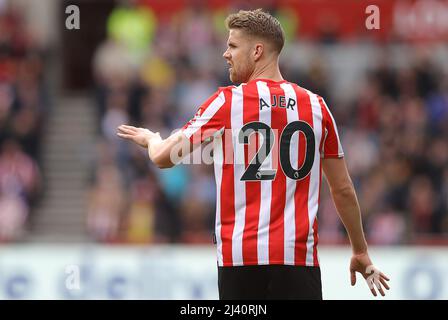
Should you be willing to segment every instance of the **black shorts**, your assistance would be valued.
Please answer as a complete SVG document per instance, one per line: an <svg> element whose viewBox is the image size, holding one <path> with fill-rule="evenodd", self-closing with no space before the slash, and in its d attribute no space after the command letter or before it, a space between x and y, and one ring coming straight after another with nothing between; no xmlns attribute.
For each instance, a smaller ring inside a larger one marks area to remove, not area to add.
<svg viewBox="0 0 448 320"><path fill-rule="evenodd" d="M262 265L258 266L246 266L224 267L218 267L218 280L219 296L220 300L264 299L272 300L277 299L285 299L322 300L321 272L319 267L279 265Z"/></svg>

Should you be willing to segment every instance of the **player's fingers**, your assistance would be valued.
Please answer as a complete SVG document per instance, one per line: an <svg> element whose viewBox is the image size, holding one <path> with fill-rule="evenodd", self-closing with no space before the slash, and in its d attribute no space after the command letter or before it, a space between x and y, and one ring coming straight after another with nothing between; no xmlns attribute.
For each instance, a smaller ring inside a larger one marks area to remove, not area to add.
<svg viewBox="0 0 448 320"><path fill-rule="evenodd" d="M388 290L390 289L389 285L387 283L384 278L380 277L380 279L379 279L382 285Z"/></svg>
<svg viewBox="0 0 448 320"><path fill-rule="evenodd" d="M381 272L380 273L380 277L388 281L390 280L386 275Z"/></svg>
<svg viewBox="0 0 448 320"><path fill-rule="evenodd" d="M356 283L356 272L354 271L350 271L351 275L351 284L353 287Z"/></svg>
<svg viewBox="0 0 448 320"><path fill-rule="evenodd" d="M118 130L125 133L134 133L137 132L133 129L126 126L120 126L119 125Z"/></svg>
<svg viewBox="0 0 448 320"><path fill-rule="evenodd" d="M384 291L379 280L376 280L374 281L375 285L382 296L386 296L385 295Z"/></svg>
<svg viewBox="0 0 448 320"><path fill-rule="evenodd" d="M118 127L119 129L123 131L135 133L138 132L138 128L131 126L126 125L122 125Z"/></svg>
<svg viewBox="0 0 448 320"><path fill-rule="evenodd" d="M373 284L370 286L369 284L370 289L372 293L376 298L377 294L374 287L373 288Z"/></svg>
<svg viewBox="0 0 448 320"><path fill-rule="evenodd" d="M132 135L121 133L117 133L118 136L126 139L132 139L133 137Z"/></svg>
<svg viewBox="0 0 448 320"><path fill-rule="evenodd" d="M134 126L124 124L120 126L128 128L132 129L137 130L138 128Z"/></svg>
<svg viewBox="0 0 448 320"><path fill-rule="evenodd" d="M374 287L374 282L372 278L368 278L367 277L366 282L372 294L373 294L376 298L377 294Z"/></svg>
<svg viewBox="0 0 448 320"><path fill-rule="evenodd" d="M125 127L121 126L117 128L117 131L123 133L124 132L128 132L128 131Z"/></svg>

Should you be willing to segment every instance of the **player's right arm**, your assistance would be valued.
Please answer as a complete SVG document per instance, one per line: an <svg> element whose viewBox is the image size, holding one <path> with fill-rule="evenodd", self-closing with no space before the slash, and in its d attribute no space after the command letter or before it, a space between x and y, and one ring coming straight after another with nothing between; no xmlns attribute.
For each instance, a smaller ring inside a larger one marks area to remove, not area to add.
<svg viewBox="0 0 448 320"><path fill-rule="evenodd" d="M390 279L372 265L373 264L369 256L367 243L364 235L360 210L355 190L347 169L344 158L326 158L322 160L323 170L331 192L334 203L340 218L344 225L349 237L352 248L352 257L350 265L351 283L353 286L356 282L356 272L360 272L366 280L373 295L377 295L374 286L376 286L381 295L385 296L383 287L389 290L387 282Z"/></svg>
<svg viewBox="0 0 448 320"><path fill-rule="evenodd" d="M185 136L181 130L175 133L163 140L158 132L155 133L145 128L140 128L128 125L119 125L117 134L118 136L131 141L144 148L147 148L149 158L155 165L161 169L173 167L176 164L184 157L194 150L198 145L193 145Z"/></svg>
<svg viewBox="0 0 448 320"><path fill-rule="evenodd" d="M180 162L186 156L214 135L220 132L224 125L222 110L226 102L225 95L226 88L221 88L200 106L196 114L181 130L174 133L165 139L162 139L159 133L145 128L140 128L128 125L120 125L117 129L117 135L122 138L129 140L148 150L148 155L151 161L160 168L170 168Z"/></svg>

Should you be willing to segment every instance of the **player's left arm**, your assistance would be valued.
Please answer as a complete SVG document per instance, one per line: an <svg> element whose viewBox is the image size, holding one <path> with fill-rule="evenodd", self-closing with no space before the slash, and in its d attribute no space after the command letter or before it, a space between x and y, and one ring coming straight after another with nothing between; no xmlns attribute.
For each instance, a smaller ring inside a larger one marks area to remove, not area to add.
<svg viewBox="0 0 448 320"><path fill-rule="evenodd" d="M162 169L165 168L171 168L176 164L184 157L194 150L193 145L190 140L186 137L182 131L178 131L167 138L163 140L158 132L153 132L147 129L126 125L120 125L118 129L117 135L122 138L129 140L148 150L148 155L152 162L158 167Z"/></svg>
<svg viewBox="0 0 448 320"><path fill-rule="evenodd" d="M322 154L323 158L322 163L322 167L329 186L334 203L340 218L348 234L351 244L353 253L350 264L351 285L355 285L356 281L356 272L361 273L366 280L369 287L373 295L377 295L375 288L376 286L381 295L385 295L383 287L388 291L390 286L386 283L390 279L374 266L368 253L368 248L363 229L360 208L353 183L348 172L340 139L335 121L328 107L323 99L318 97L324 119L325 129L326 134L324 139Z"/></svg>

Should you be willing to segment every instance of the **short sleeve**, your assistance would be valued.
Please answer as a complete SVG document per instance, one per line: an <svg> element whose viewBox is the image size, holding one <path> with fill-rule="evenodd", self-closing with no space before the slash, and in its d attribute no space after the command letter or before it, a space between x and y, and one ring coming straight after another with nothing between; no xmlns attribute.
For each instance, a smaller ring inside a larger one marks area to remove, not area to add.
<svg viewBox="0 0 448 320"><path fill-rule="evenodd" d="M344 154L337 127L336 123L332 115L330 110L325 102L323 98L319 97L319 104L320 102L323 118L323 145L322 150L321 157L326 158L340 158L344 156Z"/></svg>
<svg viewBox="0 0 448 320"><path fill-rule="evenodd" d="M187 138L194 144L201 143L205 141L222 130L224 126L224 121L222 112L221 112L226 102L224 91L224 88L221 88L216 92L200 106L194 117L183 126L182 131Z"/></svg>

